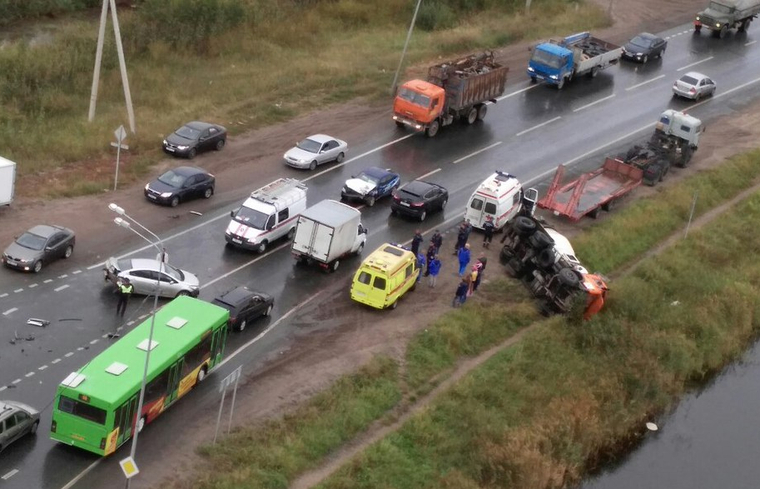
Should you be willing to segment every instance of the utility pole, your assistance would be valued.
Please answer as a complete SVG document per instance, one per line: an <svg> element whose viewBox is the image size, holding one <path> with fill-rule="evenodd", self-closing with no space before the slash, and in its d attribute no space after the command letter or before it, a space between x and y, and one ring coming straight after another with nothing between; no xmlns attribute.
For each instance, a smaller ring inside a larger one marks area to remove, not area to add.
<svg viewBox="0 0 760 489"><path fill-rule="evenodd" d="M136 132L135 120L125 61L115 0L103 0L99 33L97 44L95 65L94 70L88 119L91 123L94 118L99 82L99 75L101 67L103 46L105 34L105 28L109 4L111 10L116 44L127 110L130 129L132 133Z"/></svg>
<svg viewBox="0 0 760 489"><path fill-rule="evenodd" d="M526 0L526 2L525 9L526 13L530 11L530 7L531 7L532 0Z"/></svg>
<svg viewBox="0 0 760 489"><path fill-rule="evenodd" d="M418 0L408 32L398 67L394 76L394 79L391 88L392 95L395 91L398 78L403 62L412 33L416 20L416 19L422 0Z"/></svg>

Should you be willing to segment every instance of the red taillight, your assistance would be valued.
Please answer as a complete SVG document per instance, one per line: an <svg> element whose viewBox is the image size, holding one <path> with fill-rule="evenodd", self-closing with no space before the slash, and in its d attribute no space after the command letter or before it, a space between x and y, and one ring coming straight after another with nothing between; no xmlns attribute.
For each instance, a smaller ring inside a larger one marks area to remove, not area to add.
<svg viewBox="0 0 760 489"><path fill-rule="evenodd" d="M696 89L693 87L691 88L690 88L689 92L692 93L696 93Z"/></svg>
<svg viewBox="0 0 760 489"><path fill-rule="evenodd" d="M424 202L415 202L410 204L412 205L410 206L415 207L420 207L424 205Z"/></svg>
<svg viewBox="0 0 760 489"><path fill-rule="evenodd" d="M393 196L393 200L397 202L400 202L401 199L400 198L397 194L394 193Z"/></svg>

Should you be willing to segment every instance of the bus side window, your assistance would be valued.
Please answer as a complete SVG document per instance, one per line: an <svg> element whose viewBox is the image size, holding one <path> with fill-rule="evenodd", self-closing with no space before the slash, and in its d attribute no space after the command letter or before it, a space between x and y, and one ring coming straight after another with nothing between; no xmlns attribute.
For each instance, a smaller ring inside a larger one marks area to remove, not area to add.
<svg viewBox="0 0 760 489"><path fill-rule="evenodd" d="M191 349L184 357L183 370L183 376L185 376L192 372L195 368L199 367L204 361L210 357L212 338L211 331L208 331L200 343Z"/></svg>
<svg viewBox="0 0 760 489"><path fill-rule="evenodd" d="M169 370L167 369L159 374L156 378L147 384L145 394L144 403L147 403L155 401L159 399L166 394L169 378Z"/></svg>

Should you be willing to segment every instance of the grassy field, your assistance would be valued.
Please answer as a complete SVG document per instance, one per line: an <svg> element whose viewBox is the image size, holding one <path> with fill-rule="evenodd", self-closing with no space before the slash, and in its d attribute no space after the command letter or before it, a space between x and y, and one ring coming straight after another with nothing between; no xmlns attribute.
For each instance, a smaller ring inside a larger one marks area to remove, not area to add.
<svg viewBox="0 0 760 489"><path fill-rule="evenodd" d="M589 323L578 324L561 317L541 321L535 331L470 374L401 429L375 445L321 486L326 488L429 487L559 487L580 478L604 459L637 441L644 421L664 410L683 393L741 354L758 333L760 266L755 259L760 230L746 224L760 217L760 197L756 196L656 258L646 260L627 277L614 281L606 311ZM368 391L387 393L372 414L380 420L403 398L410 402L444 380L458 360L483 352L538 318L532 300L516 282L500 278L481 288L478 298L461 309L447 313L410 342L402 370L386 358L388 376L357 374ZM610 273L642 257L652 246L685 227L692 194L699 190L697 216L737 195L760 178L760 150L735 157L715 169L699 173L657 195L616 211L616 216L573 238L580 255L589 259L597 252L616 257L595 264ZM252 455L234 458L238 473L266 474L271 484L262 486L257 475L248 482L222 474L213 468L226 465L227 452L205 451L209 468L201 468L201 482L184 481L182 488L285 487L299 471L317 465L325 454L341 446L345 433L318 432L331 418L333 411L319 414L317 407L327 402L336 411L346 412L356 396L340 383L290 417L266 426L290 425L299 429L276 431L253 428L226 439L221 445L245 453L248 449L276 454L263 460ZM314 452L285 449L313 443L321 448ZM372 416L365 416L355 430L372 423ZM492 279L500 272L495 263L489 268ZM641 230L645 215L647 233Z"/></svg>
<svg viewBox="0 0 760 489"><path fill-rule="evenodd" d="M408 0L355 0L278 2L274 0L145 0L134 10L123 9L120 14L138 133L129 137L130 155L140 163L126 165L119 179L125 185L144 173L161 155L159 150L161 138L184 122L195 119L215 121L227 126L233 134L281 121L306 112L361 96L380 101L388 96L414 3ZM90 124L87 119L97 26L96 21L77 18L62 24L53 43L32 45L21 40L0 48L0 144L4 156L18 162L20 176L53 172L87 161L80 171L68 171L46 187L50 196L96 192L108 185L109 172L102 182L93 180L86 168L104 161L111 165L113 129L127 122L113 36L107 34L96 119ZM427 60L582 29L590 29L608 24L604 13L592 6L564 0L536 0L531 15L522 14L523 0L482 0L471 2L448 1L431 4L422 9L408 55L408 65L424 66Z"/></svg>

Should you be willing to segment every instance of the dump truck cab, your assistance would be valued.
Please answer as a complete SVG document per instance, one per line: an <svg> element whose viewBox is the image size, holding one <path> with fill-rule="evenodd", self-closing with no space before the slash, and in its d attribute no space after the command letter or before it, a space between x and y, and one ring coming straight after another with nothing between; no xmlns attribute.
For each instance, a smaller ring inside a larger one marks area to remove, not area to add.
<svg viewBox="0 0 760 489"><path fill-rule="evenodd" d="M400 126L405 125L419 131L424 130L433 121L439 118L445 103L445 90L437 85L418 79L404 83L398 90L394 102L394 113L393 120Z"/></svg>

